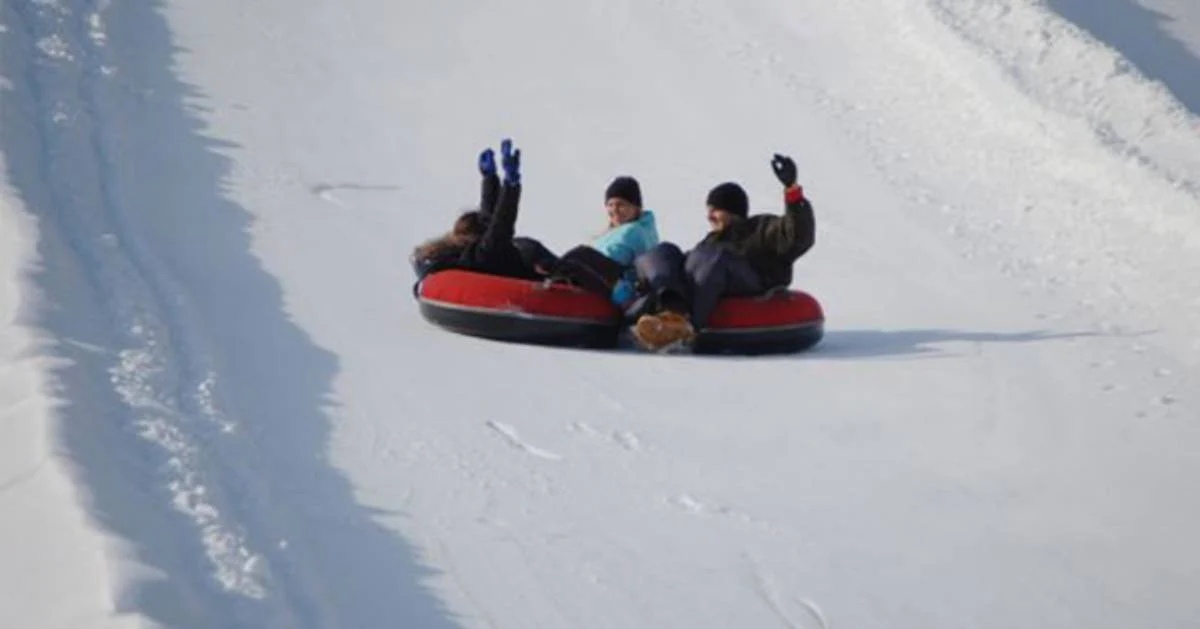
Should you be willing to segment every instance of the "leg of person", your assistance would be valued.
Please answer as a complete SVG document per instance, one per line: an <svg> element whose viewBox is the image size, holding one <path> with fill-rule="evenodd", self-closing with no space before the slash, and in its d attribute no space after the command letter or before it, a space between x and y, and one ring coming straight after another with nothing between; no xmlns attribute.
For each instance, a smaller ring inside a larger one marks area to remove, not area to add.
<svg viewBox="0 0 1200 629"><path fill-rule="evenodd" d="M515 225L518 215L521 186L513 180L506 179L501 189L495 212L481 237L466 248L460 258L465 267L485 273L517 278L534 280L541 279L542 275L527 264L521 252L514 243L515 235Z"/></svg>
<svg viewBox="0 0 1200 629"><path fill-rule="evenodd" d="M754 295L764 292L764 286L758 274L744 257L721 247L703 244L690 252L685 263L685 270L690 286L692 298L692 324L698 330L703 330L722 297L728 295Z"/></svg>
<svg viewBox="0 0 1200 629"><path fill-rule="evenodd" d="M564 254L553 272L553 276L564 278L585 289L607 297L611 295L613 287L623 274L624 268L598 250L582 244Z"/></svg>
<svg viewBox="0 0 1200 629"><path fill-rule="evenodd" d="M559 264L559 258L539 241L533 238L525 237L515 237L512 241L527 266L538 271L543 274L548 274Z"/></svg>
<svg viewBox="0 0 1200 629"><path fill-rule="evenodd" d="M638 314L653 313L663 310L671 310L685 314L689 311L688 304L687 285L684 269L685 256L678 246L664 241L635 259L634 266L639 283L642 287L645 298L643 307L636 311Z"/></svg>
<svg viewBox="0 0 1200 629"><path fill-rule="evenodd" d="M632 331L634 337L642 347L656 351L681 343L686 343L694 337L694 330L688 319L688 294L684 271L685 256L677 246L671 243L662 243L635 259L635 267L640 283L647 289L644 298L629 310L637 319Z"/></svg>

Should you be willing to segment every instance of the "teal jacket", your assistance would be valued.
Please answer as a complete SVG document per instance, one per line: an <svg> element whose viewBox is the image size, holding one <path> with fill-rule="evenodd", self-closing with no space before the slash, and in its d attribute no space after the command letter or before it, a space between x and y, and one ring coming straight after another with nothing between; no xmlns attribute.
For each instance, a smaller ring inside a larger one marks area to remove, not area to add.
<svg viewBox="0 0 1200 629"><path fill-rule="evenodd" d="M659 237L653 212L645 209L637 220L610 229L593 240L591 246L623 266L630 266L637 256L651 249L659 243Z"/></svg>
<svg viewBox="0 0 1200 629"><path fill-rule="evenodd" d="M620 306L634 297L636 276L632 266L634 259L657 245L660 241L653 211L643 210L640 217L636 220L611 229L592 241L591 246L616 262L627 268L625 276L615 285L611 297L612 301Z"/></svg>

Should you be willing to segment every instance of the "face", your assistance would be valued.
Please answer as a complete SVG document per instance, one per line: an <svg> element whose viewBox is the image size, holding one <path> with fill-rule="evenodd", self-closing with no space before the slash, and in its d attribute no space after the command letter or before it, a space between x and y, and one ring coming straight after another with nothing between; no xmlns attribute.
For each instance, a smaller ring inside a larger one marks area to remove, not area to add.
<svg viewBox="0 0 1200 629"><path fill-rule="evenodd" d="M606 211L609 221L609 227L615 227L636 220L639 214L639 208L625 200L614 197L606 201L605 206Z"/></svg>
<svg viewBox="0 0 1200 629"><path fill-rule="evenodd" d="M707 220L712 231L719 232L723 231L729 227L738 217L728 211L708 206Z"/></svg>

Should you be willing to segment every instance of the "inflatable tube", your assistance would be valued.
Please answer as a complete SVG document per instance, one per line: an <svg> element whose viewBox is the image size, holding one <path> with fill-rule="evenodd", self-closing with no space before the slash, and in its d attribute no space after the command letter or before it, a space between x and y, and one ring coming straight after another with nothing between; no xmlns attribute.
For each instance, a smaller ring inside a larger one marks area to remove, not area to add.
<svg viewBox="0 0 1200 629"><path fill-rule="evenodd" d="M798 352L810 348L821 340L824 330L824 312L818 301L806 292L787 290L776 290L759 297L727 297L721 300L707 327L699 333L693 345L693 352L699 354L769 354Z"/></svg>
<svg viewBox="0 0 1200 629"><path fill-rule="evenodd" d="M503 277L452 269L435 272L425 277L415 289L422 315L433 324L461 334L502 341L547 345L598 348L616 347L622 320L621 313L608 299L571 286Z"/></svg>

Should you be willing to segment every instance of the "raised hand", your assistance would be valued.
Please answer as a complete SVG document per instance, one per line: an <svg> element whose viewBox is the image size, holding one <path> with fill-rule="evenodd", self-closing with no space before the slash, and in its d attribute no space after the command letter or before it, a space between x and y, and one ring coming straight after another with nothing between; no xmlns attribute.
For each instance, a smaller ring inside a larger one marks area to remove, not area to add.
<svg viewBox="0 0 1200 629"><path fill-rule="evenodd" d="M785 188L789 188L795 185L797 180L797 168L792 158L779 154L775 154L771 163L773 171Z"/></svg>
<svg viewBox="0 0 1200 629"><path fill-rule="evenodd" d="M496 166L494 152L490 147L480 153L478 160L478 165L481 175L486 176L492 176L496 174Z"/></svg>
<svg viewBox="0 0 1200 629"><path fill-rule="evenodd" d="M502 165L505 175L505 182L510 185L520 185L520 149L513 150L511 139L504 139L501 144Z"/></svg>

